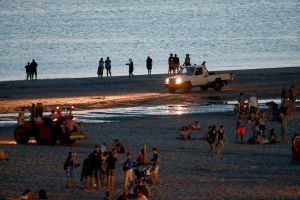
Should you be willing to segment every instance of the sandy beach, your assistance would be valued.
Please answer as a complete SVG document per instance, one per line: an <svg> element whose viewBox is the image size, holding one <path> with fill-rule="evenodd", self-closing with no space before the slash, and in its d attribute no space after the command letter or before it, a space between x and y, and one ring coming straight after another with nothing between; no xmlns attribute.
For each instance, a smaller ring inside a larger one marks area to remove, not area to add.
<svg viewBox="0 0 300 200"><path fill-rule="evenodd" d="M145 143L148 149L147 154L151 159L151 147L158 147L160 161L159 184L151 187L152 199L156 200L184 199L188 200L209 199L300 199L300 166L291 162L292 155L290 138L296 133L300 132L300 123L299 107L293 120L289 123L287 131L288 137L288 143L250 145L251 144L234 144L234 137L237 118L232 112L200 113L168 115L151 115L120 117L110 122L96 123L81 123L83 131L89 139L80 141L70 146L62 145L46 146L33 143L26 145L18 145L14 143L13 134L16 126L0 126L0 149L5 151L9 160L0 162L0 197L15 197L29 187L36 194L42 188L46 190L49 199L103 199L105 191L83 191L83 184L80 180L81 166L77 171L77 181L74 188L66 189L66 177L63 165L69 151L75 151L80 164L93 150L94 145L106 142L111 149L113 143L113 139L118 138L132 154L136 158ZM294 84L299 92L300 84L299 76L300 67L283 68L231 71L236 79L218 92L210 89L205 92L196 87L188 94L181 93L169 94L163 84L165 78L169 75L138 75L130 78L126 76L97 78L57 79L30 81L12 81L0 82L0 114L18 111L22 107L30 107L32 103L42 102L45 107L45 111L49 111L57 105L75 105L77 110L81 110L143 106L176 105L190 106L195 104L216 103L223 103L229 101L237 101L239 93L243 92L248 99L252 93L259 99L280 99L281 88ZM222 161L218 160L216 154L213 159L209 159L207 155L209 148L208 142L200 139L207 134L207 129L209 125L224 126L228 139L225 143L225 147ZM193 140L185 141L175 139L179 133L178 129L183 125L189 124L197 120L204 129L192 132ZM122 164L125 160L125 155L119 155L117 164L116 181L116 188L113 192L114 200L121 194L123 186L123 177ZM280 132L280 124L276 121L267 120L267 130L274 128L277 136ZM246 139L252 136L250 123L247 127Z"/></svg>

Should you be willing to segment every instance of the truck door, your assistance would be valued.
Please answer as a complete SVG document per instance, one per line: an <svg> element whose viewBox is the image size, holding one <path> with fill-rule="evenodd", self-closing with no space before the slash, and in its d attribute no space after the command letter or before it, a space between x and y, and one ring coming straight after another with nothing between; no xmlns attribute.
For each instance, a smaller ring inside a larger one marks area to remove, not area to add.
<svg viewBox="0 0 300 200"><path fill-rule="evenodd" d="M207 83L207 74L203 71L202 67L197 67L194 72L194 74L192 80L192 84L193 86L200 85L206 85Z"/></svg>

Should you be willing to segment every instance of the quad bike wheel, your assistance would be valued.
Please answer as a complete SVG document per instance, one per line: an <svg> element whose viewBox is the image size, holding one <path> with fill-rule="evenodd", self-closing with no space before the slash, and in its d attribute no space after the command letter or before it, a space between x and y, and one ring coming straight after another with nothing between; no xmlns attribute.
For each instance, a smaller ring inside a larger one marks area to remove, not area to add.
<svg viewBox="0 0 300 200"><path fill-rule="evenodd" d="M38 139L37 141L42 144L47 145L51 145L55 143L55 140L52 128L51 127L47 125L43 125L40 130L38 134L40 135L38 135Z"/></svg>
<svg viewBox="0 0 300 200"><path fill-rule="evenodd" d="M18 126L20 127L17 127L14 134L14 138L18 145L19 144L26 144L28 143L30 138L27 133L22 126Z"/></svg>

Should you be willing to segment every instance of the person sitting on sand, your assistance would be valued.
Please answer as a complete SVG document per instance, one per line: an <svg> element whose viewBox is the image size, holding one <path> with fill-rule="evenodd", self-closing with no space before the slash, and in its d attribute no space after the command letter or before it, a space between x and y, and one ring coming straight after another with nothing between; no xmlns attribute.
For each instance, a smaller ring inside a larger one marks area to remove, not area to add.
<svg viewBox="0 0 300 200"><path fill-rule="evenodd" d="M188 126L189 129L192 130L197 130L197 131L201 130L201 126L199 125L199 121L195 121L195 122L189 125Z"/></svg>
<svg viewBox="0 0 300 200"><path fill-rule="evenodd" d="M180 135L179 139L186 140L191 139L190 129L186 126L183 126L180 130Z"/></svg>
<svg viewBox="0 0 300 200"><path fill-rule="evenodd" d="M277 137L275 133L275 129L273 127L271 130L270 128L269 134L269 138L268 136L269 140L269 143L272 144L278 143L280 141L277 141Z"/></svg>
<svg viewBox="0 0 300 200"><path fill-rule="evenodd" d="M252 136L252 137L248 139L248 144L260 144L261 136L261 131L258 131L260 132L256 132L258 133Z"/></svg>

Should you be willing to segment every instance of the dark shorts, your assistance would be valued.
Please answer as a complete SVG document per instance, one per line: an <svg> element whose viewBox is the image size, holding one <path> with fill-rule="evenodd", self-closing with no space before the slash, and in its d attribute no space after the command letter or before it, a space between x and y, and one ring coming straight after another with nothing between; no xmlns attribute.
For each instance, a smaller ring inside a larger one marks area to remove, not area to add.
<svg viewBox="0 0 300 200"><path fill-rule="evenodd" d="M257 107L253 106L250 107L250 112L252 113L256 113L257 111Z"/></svg>
<svg viewBox="0 0 300 200"><path fill-rule="evenodd" d="M114 176L115 174L115 169L107 169L107 175L110 176Z"/></svg>

